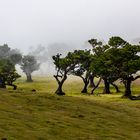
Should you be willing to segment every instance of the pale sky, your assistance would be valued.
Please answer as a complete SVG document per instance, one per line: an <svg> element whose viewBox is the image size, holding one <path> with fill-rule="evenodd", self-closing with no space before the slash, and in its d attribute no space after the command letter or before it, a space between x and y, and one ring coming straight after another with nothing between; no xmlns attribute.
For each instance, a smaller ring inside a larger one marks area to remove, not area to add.
<svg viewBox="0 0 140 140"><path fill-rule="evenodd" d="M10 47L21 49L26 52L30 46L36 46L40 44L47 46L48 44L55 43L59 43L74 44L78 46L78 47L83 44L89 39L94 38L98 38L106 40L111 36L118 35L128 40L132 40L136 38L140 38L140 0L0 0L0 44L8 43Z"/></svg>

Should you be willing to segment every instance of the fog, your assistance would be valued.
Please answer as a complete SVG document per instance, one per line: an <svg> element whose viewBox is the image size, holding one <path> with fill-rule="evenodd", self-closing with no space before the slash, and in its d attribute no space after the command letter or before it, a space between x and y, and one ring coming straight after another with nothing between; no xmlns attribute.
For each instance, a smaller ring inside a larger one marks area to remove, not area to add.
<svg viewBox="0 0 140 140"><path fill-rule="evenodd" d="M1 35L0 40L0 45L7 43L10 47L19 49L25 54L31 53L31 48L36 48L41 44L45 50L49 50L52 51L52 49L48 49L54 45L52 44L58 45L55 50L56 53L63 48L65 50L77 49L81 47L87 46L87 40L94 38L99 38L107 42L108 38L115 35L120 36L128 41L139 42L140 34L139 25L140 27L140 15L139 17L140 10L139 6L140 2L139 0L0 0L0 17L1 21L0 32ZM49 58L44 59L51 59L50 55Z"/></svg>

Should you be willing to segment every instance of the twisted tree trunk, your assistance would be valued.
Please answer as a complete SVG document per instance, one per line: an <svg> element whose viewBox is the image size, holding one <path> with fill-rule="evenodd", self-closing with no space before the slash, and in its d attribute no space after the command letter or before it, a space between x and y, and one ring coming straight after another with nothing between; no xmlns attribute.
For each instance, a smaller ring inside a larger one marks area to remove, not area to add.
<svg viewBox="0 0 140 140"><path fill-rule="evenodd" d="M125 92L123 96L124 97L130 98L132 96L131 93L131 82L132 82L131 78L128 78L125 83Z"/></svg>
<svg viewBox="0 0 140 140"><path fill-rule="evenodd" d="M103 92L103 94L110 94L111 93L110 90L110 84L106 78L102 79L104 80L104 84L105 86Z"/></svg>
<svg viewBox="0 0 140 140"><path fill-rule="evenodd" d="M120 91L117 85L113 83L110 84L115 87L116 91L116 93L119 93Z"/></svg>
<svg viewBox="0 0 140 140"><path fill-rule="evenodd" d="M59 83L58 86L58 87L55 93L58 95L65 95L65 94L62 89L63 83Z"/></svg>
<svg viewBox="0 0 140 140"><path fill-rule="evenodd" d="M99 80L92 90L91 93L93 95L96 88L98 88L99 85L102 79L100 76Z"/></svg>
<svg viewBox="0 0 140 140"><path fill-rule="evenodd" d="M13 87L13 90L16 90L17 88L17 86L13 84L6 84Z"/></svg>
<svg viewBox="0 0 140 140"><path fill-rule="evenodd" d="M58 84L58 87L56 91L54 92L58 95L65 95L65 94L62 89L62 87L64 83L67 78L67 75L65 74L62 79L63 80L59 80L58 77L58 75L54 75L55 78Z"/></svg>
<svg viewBox="0 0 140 140"><path fill-rule="evenodd" d="M89 87L91 88L95 87L94 80L94 75L92 74L90 74L89 79Z"/></svg>
<svg viewBox="0 0 140 140"><path fill-rule="evenodd" d="M83 93L87 93L88 92L87 89L89 82L90 81L86 79L82 81L84 81L84 87L82 91L80 92Z"/></svg>

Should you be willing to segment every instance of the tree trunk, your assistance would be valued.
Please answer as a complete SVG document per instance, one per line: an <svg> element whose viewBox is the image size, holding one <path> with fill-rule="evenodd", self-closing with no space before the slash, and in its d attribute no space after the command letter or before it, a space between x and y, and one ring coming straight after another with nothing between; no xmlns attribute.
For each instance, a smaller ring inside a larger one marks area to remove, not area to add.
<svg viewBox="0 0 140 140"><path fill-rule="evenodd" d="M131 94L131 82L132 82L130 78L129 77L126 81L125 86L125 92L123 97L131 98L129 97L133 96Z"/></svg>
<svg viewBox="0 0 140 140"><path fill-rule="evenodd" d="M98 88L99 85L102 79L101 77L98 82L92 90L91 93L93 95L95 89Z"/></svg>
<svg viewBox="0 0 140 140"><path fill-rule="evenodd" d="M104 89L103 94L110 94L110 84L107 80L106 78L102 79L104 80L104 85L105 85Z"/></svg>
<svg viewBox="0 0 140 140"><path fill-rule="evenodd" d="M17 88L17 86L13 84L8 84L8 85L13 87L13 90L16 90Z"/></svg>
<svg viewBox="0 0 140 140"><path fill-rule="evenodd" d="M89 79L89 87L91 88L95 87L94 80L94 75L92 74L90 74Z"/></svg>
<svg viewBox="0 0 140 140"><path fill-rule="evenodd" d="M62 87L64 83L67 78L67 77L66 73L60 82L60 80L58 80L58 76L54 76L58 84L58 87L55 93L58 95L65 95L65 94L62 89Z"/></svg>
<svg viewBox="0 0 140 140"><path fill-rule="evenodd" d="M87 88L89 83L86 79L84 82L84 87L82 91L80 92L83 93L87 93Z"/></svg>
<svg viewBox="0 0 140 140"><path fill-rule="evenodd" d="M61 81L58 85L58 88L55 93L58 95L65 95L65 94L62 90L63 83Z"/></svg>
<svg viewBox="0 0 140 140"><path fill-rule="evenodd" d="M13 90L16 90L17 88L17 86L12 84L13 88Z"/></svg>
<svg viewBox="0 0 140 140"><path fill-rule="evenodd" d="M29 82L33 82L32 78L31 73L26 73L27 80L25 81Z"/></svg>
<svg viewBox="0 0 140 140"><path fill-rule="evenodd" d="M117 85L113 83L110 84L115 87L116 91L116 93L119 93L120 91Z"/></svg>

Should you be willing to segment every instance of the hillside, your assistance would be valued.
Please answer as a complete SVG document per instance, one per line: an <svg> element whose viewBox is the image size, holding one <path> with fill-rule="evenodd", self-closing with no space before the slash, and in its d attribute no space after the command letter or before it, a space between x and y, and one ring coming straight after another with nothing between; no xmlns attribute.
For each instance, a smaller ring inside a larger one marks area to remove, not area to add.
<svg viewBox="0 0 140 140"><path fill-rule="evenodd" d="M121 94L104 95L98 96L80 95L80 89L82 85L78 79L73 83L72 79L67 82L64 89L68 95L61 97L57 96L53 94L56 88L56 82L50 78L42 78L38 79L36 78L34 83L25 83L23 79L19 79L17 82L18 86L18 90L14 92L14 91L9 88L8 90L0 90L1 95L0 102L0 138L6 138L9 140L74 140L138 140L140 137L140 101L132 101L125 99L121 99ZM32 92L31 89L36 89L36 92ZM134 89L138 90L137 85Z"/></svg>

